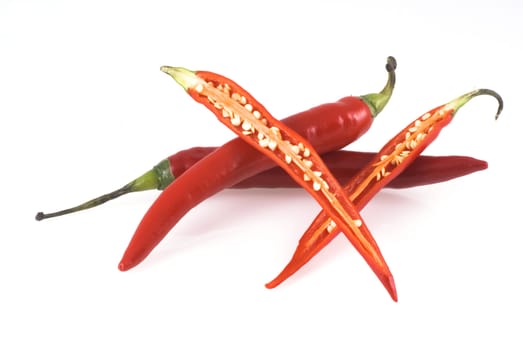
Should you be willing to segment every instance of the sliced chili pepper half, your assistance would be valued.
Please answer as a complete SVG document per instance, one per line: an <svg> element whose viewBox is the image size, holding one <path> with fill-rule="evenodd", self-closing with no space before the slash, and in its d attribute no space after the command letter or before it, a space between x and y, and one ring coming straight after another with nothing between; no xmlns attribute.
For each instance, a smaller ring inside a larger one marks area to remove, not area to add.
<svg viewBox="0 0 523 350"><path fill-rule="evenodd" d="M384 187L397 176L420 155L425 148L436 139L442 129L451 122L456 112L469 101L476 96L485 95L493 96L498 102L499 106L495 118L497 119L503 108L503 100L497 92L487 89L478 89L463 95L446 104L433 109L413 121L390 140L365 167L354 176L345 187L346 193L360 211L380 189ZM266 284L266 288L274 288L293 274L305 264L334 238L339 234L340 230L324 210L316 218L302 237L291 260L279 275L273 280Z"/></svg>
<svg viewBox="0 0 523 350"><path fill-rule="evenodd" d="M307 140L272 116L263 105L253 98L248 92L233 81L216 73L164 66L160 69L171 76L198 102L204 105L215 114L219 121L256 149L276 162L282 168L319 203L359 252L386 288L393 300L397 301L397 293L392 275L379 248L360 215L336 179Z"/></svg>

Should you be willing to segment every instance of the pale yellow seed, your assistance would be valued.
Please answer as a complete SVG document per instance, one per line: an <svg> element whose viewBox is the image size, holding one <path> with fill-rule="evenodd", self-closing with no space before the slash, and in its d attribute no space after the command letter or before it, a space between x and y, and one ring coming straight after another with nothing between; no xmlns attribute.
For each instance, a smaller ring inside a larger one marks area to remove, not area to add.
<svg viewBox="0 0 523 350"><path fill-rule="evenodd" d="M362 225L362 221L358 219L354 220L353 221L356 227L361 227Z"/></svg>
<svg viewBox="0 0 523 350"><path fill-rule="evenodd" d="M238 114L234 113L233 114L233 115L231 119L231 124L235 126L239 126L242 122Z"/></svg>
<svg viewBox="0 0 523 350"><path fill-rule="evenodd" d="M313 174L318 177L321 177L322 176L322 172L320 171L313 171Z"/></svg>
<svg viewBox="0 0 523 350"><path fill-rule="evenodd" d="M243 105L244 105L248 102L247 101L245 96L241 96L239 102Z"/></svg>
<svg viewBox="0 0 523 350"><path fill-rule="evenodd" d="M415 133L417 131L417 127L416 127L412 126L414 127L409 128L409 130L411 133Z"/></svg>
<svg viewBox="0 0 523 350"><path fill-rule="evenodd" d="M289 155L285 155L285 161L288 165L289 164L292 162L292 157Z"/></svg>
<svg viewBox="0 0 523 350"><path fill-rule="evenodd" d="M241 99L241 95L239 93L235 92L231 95L231 98L236 101L239 101Z"/></svg>
<svg viewBox="0 0 523 350"><path fill-rule="evenodd" d="M303 180L305 181L309 181L312 179L307 175L309 174L304 174L303 176Z"/></svg>
<svg viewBox="0 0 523 350"><path fill-rule="evenodd" d="M215 104L214 102L214 107L219 110L223 109L223 104L218 102L216 102Z"/></svg>
<svg viewBox="0 0 523 350"><path fill-rule="evenodd" d="M261 113L259 111L255 110L252 112L253 114L256 119L260 119L261 115Z"/></svg>
<svg viewBox="0 0 523 350"><path fill-rule="evenodd" d="M313 190L315 191L319 191L321 188L321 184L317 182L313 182Z"/></svg>
<svg viewBox="0 0 523 350"><path fill-rule="evenodd" d="M382 161L386 160L389 156L387 155L382 155L380 158L381 162Z"/></svg>
<svg viewBox="0 0 523 350"><path fill-rule="evenodd" d="M243 135L247 135L247 136L252 134L253 132L250 130L243 130L242 133Z"/></svg>
<svg viewBox="0 0 523 350"><path fill-rule="evenodd" d="M414 126L419 127L421 125L421 121L419 119L415 121Z"/></svg>
<svg viewBox="0 0 523 350"><path fill-rule="evenodd" d="M275 136L279 139L281 139L281 133L279 129L279 128L273 126L273 127L270 128L271 131L274 135Z"/></svg>
<svg viewBox="0 0 523 350"><path fill-rule="evenodd" d="M229 118L231 116L231 112L229 110L225 109L223 109L222 112L222 116L225 118Z"/></svg>
<svg viewBox="0 0 523 350"><path fill-rule="evenodd" d="M267 138L263 138L258 141L259 145L263 148L267 147L269 143L269 139Z"/></svg>
<svg viewBox="0 0 523 350"><path fill-rule="evenodd" d="M406 139L410 138L411 134L410 132L407 132L405 136L405 140Z"/></svg>
<svg viewBox="0 0 523 350"><path fill-rule="evenodd" d="M198 84L197 86L196 84L195 91L198 93L202 93L204 88L202 84Z"/></svg>
<svg viewBox="0 0 523 350"><path fill-rule="evenodd" d="M299 146L295 145L292 145L290 146L293 153L297 154L301 153L300 152Z"/></svg>
<svg viewBox="0 0 523 350"><path fill-rule="evenodd" d="M270 139L268 145L269 149L273 151L276 150L277 146L277 141L272 139Z"/></svg>
<svg viewBox="0 0 523 350"><path fill-rule="evenodd" d="M307 159L304 159L303 162L306 167L311 168L313 164L313 162Z"/></svg>
<svg viewBox="0 0 523 350"><path fill-rule="evenodd" d="M429 113L424 114L421 118L421 120L425 121L426 120L430 118L431 116L431 114Z"/></svg>
<svg viewBox="0 0 523 350"><path fill-rule="evenodd" d="M245 106L245 110L246 109L250 112L254 111L253 110L253 106L250 104L245 104L244 108Z"/></svg>
<svg viewBox="0 0 523 350"><path fill-rule="evenodd" d="M303 156L305 157L309 157L311 154L310 149L306 147L305 147L303 151Z"/></svg>
<svg viewBox="0 0 523 350"><path fill-rule="evenodd" d="M242 129L246 131L250 131L252 127L251 123L249 121L245 120L244 120L242 124Z"/></svg>

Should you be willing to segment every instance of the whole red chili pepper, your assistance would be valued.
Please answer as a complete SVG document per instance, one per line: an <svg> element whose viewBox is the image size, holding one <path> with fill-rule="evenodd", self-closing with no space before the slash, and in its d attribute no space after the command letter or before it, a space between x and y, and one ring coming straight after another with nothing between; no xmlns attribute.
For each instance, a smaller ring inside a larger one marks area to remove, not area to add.
<svg viewBox="0 0 523 350"><path fill-rule="evenodd" d="M360 211L376 193L399 174L420 155L423 150L438 136L441 130L451 122L454 115L459 109L474 97L482 95L489 95L497 99L499 106L495 118L497 119L503 108L502 98L494 91L487 89L478 89L461 96L424 114L411 123L388 142L367 166L351 179L345 187L346 192ZM338 226L331 220L326 212L322 211L315 219L302 237L291 260L280 274L273 280L265 285L269 288L274 288L293 274L306 263L335 237L341 232Z"/></svg>
<svg viewBox="0 0 523 350"><path fill-rule="evenodd" d="M397 296L393 277L376 243L360 215L348 198L342 188L322 160L319 154L308 141L294 130L272 116L263 105L254 99L251 95L232 80L211 72L199 71L191 71L184 68L175 68L163 66L162 71L172 76L190 95L193 99L205 106L216 115L217 119L253 148L278 164L318 202L336 224L340 228L362 256L388 291L392 299L396 301ZM172 226L172 199L176 198L171 189L180 183L176 182L167 188L153 204L141 221L130 244L132 247L134 239L142 245L145 240L155 242L158 236L164 236ZM214 168L205 168L206 172L214 171ZM121 261L126 261L126 253Z"/></svg>
<svg viewBox="0 0 523 350"><path fill-rule="evenodd" d="M164 223L155 229L138 235L134 235L119 264L119 269L125 271L135 266L145 259L154 248L180 219L199 203L222 190L230 187L262 171L275 167L275 163L239 138L236 138L228 142L193 165L166 189L170 193L162 192L158 198L159 201L168 198L163 214L166 219ZM396 61L390 56L387 61L388 81L379 94L369 94L362 97L349 96L332 103L324 104L286 118L283 122L308 139L318 152L324 153L342 148L357 139L368 130L374 118L384 107L390 98L395 84Z"/></svg>
<svg viewBox="0 0 523 350"><path fill-rule="evenodd" d="M146 173L114 191L103 195L71 208L49 213L40 212L36 214L36 221L64 215L95 207L108 201L129 193L156 189L162 190L198 161L217 149L214 147L193 147L176 153L163 160ZM405 188L426 185L446 181L478 171L486 169L488 165L486 161L464 156L420 156L404 171L396 178L385 186L391 188ZM339 182L346 183L364 166L374 157L376 153L339 150L322 155L322 158ZM233 189L262 188L291 188L300 187L281 168L277 167L262 172L244 180L232 186Z"/></svg>
<svg viewBox="0 0 523 350"><path fill-rule="evenodd" d="M465 156L426 156L420 156L400 174L385 186L389 188L396 189L407 188L432 184L443 182L478 171L487 169L488 163L485 161ZM377 153L348 151L341 150L332 152L322 155L322 158L340 183L347 183L353 176L373 159ZM234 189L262 187L260 188L288 188L297 187L296 183L280 168L274 168L249 178L233 186Z"/></svg>

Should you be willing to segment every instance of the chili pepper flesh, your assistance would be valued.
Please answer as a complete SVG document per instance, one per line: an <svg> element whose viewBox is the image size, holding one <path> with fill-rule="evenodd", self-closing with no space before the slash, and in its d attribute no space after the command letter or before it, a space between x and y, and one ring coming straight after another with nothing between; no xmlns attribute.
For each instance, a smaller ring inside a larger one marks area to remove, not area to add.
<svg viewBox="0 0 523 350"><path fill-rule="evenodd" d="M345 187L346 193L360 211L376 193L394 178L400 174L439 134L441 130L451 122L456 112L469 101L476 96L487 95L495 97L499 105L495 118L497 119L503 108L503 102L498 93L488 89L478 89L461 96L446 104L433 109L415 120L389 141L378 153L371 162L356 175L351 180ZM340 231L336 224L328 217L328 213L322 211L313 222L302 237L291 260L279 275L273 280L266 284L266 288L274 288L293 274L305 264L337 235Z"/></svg>
<svg viewBox="0 0 523 350"><path fill-rule="evenodd" d="M126 249L118 266L120 270L126 271L143 261L185 214L205 199L254 175L277 166L273 161L238 137L223 145L193 165L159 195L141 221ZM309 140L318 152L324 153L339 149L359 138L368 130L376 116L390 98L395 82L396 61L389 56L386 66L388 77L386 84L379 94L372 94L361 96L350 96L344 97L333 103L326 103L293 115L283 120L288 126Z"/></svg>

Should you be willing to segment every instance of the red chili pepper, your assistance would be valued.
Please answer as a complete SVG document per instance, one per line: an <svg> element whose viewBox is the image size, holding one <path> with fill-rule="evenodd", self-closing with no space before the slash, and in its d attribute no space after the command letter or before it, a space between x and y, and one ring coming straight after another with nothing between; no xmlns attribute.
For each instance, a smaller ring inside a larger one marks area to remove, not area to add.
<svg viewBox="0 0 523 350"><path fill-rule="evenodd" d="M278 164L318 202L347 237L366 261L388 291L393 300L398 300L393 277L376 243L360 215L348 198L342 188L321 159L320 155L307 140L282 122L276 119L256 100L245 90L232 80L211 72L201 71L196 72L185 69L163 66L162 71L172 76L190 95L193 99L202 104L215 114L219 121L231 130L244 141ZM162 193L143 218L133 238L144 236L149 240L158 234L158 227L163 229L169 221L169 212L173 212L171 205L170 187ZM167 200L160 199L165 193ZM208 172L215 170L207 167ZM143 242L142 238L137 240Z"/></svg>
<svg viewBox="0 0 523 350"><path fill-rule="evenodd" d="M400 174L439 134L442 129L451 122L454 115L460 108L473 98L480 95L489 95L497 99L499 105L496 115L496 120L503 109L503 102L501 98L496 92L486 89L478 89L457 98L424 114L411 123L388 142L367 166L351 179L345 187L346 192L360 211L376 193L394 178ZM322 211L315 219L302 237L291 260L280 274L273 280L265 285L269 288L274 288L293 274L305 264L336 236L340 233L340 229L329 217L327 212Z"/></svg>
<svg viewBox="0 0 523 350"><path fill-rule="evenodd" d="M385 186L389 188L397 189L428 185L448 181L478 171L487 169L488 165L486 161L464 156L420 156L400 174ZM340 183L347 183L360 170L372 160L377 153L348 151L341 150L332 152L322 155L323 160ZM284 171L279 168L273 168L243 181L232 187L236 189L249 188L288 188L297 187L297 185Z"/></svg>
<svg viewBox="0 0 523 350"><path fill-rule="evenodd" d="M262 171L275 167L275 163L239 138L235 138L196 163L178 178L159 195L156 203L162 203L162 220L157 220L151 224L150 230L141 230L133 236L119 264L119 269L125 271L135 266L145 259L154 248L187 212L204 200L224 189L232 186ZM344 97L336 102L324 104L286 118L284 122L307 139L318 151L324 153L342 148L360 137L371 125L375 116L380 112L390 98L395 84L396 61L390 56L387 61L388 81L380 93L366 95L361 98L353 96Z"/></svg>
<svg viewBox="0 0 523 350"><path fill-rule="evenodd" d="M217 149L216 147L193 147L176 153L163 160L147 172L117 190L103 195L71 208L49 213L38 212L35 220L41 220L64 215L96 207L108 201L129 193L156 189L163 190L177 178L197 162ZM396 189L427 185L446 181L488 168L486 161L464 156L420 156L397 177L385 186ZM376 153L341 150L322 155L323 160L340 183L346 183L360 170L372 160ZM293 188L300 187L281 168L277 167L262 172L244 180L232 186L233 189L264 188Z"/></svg>

